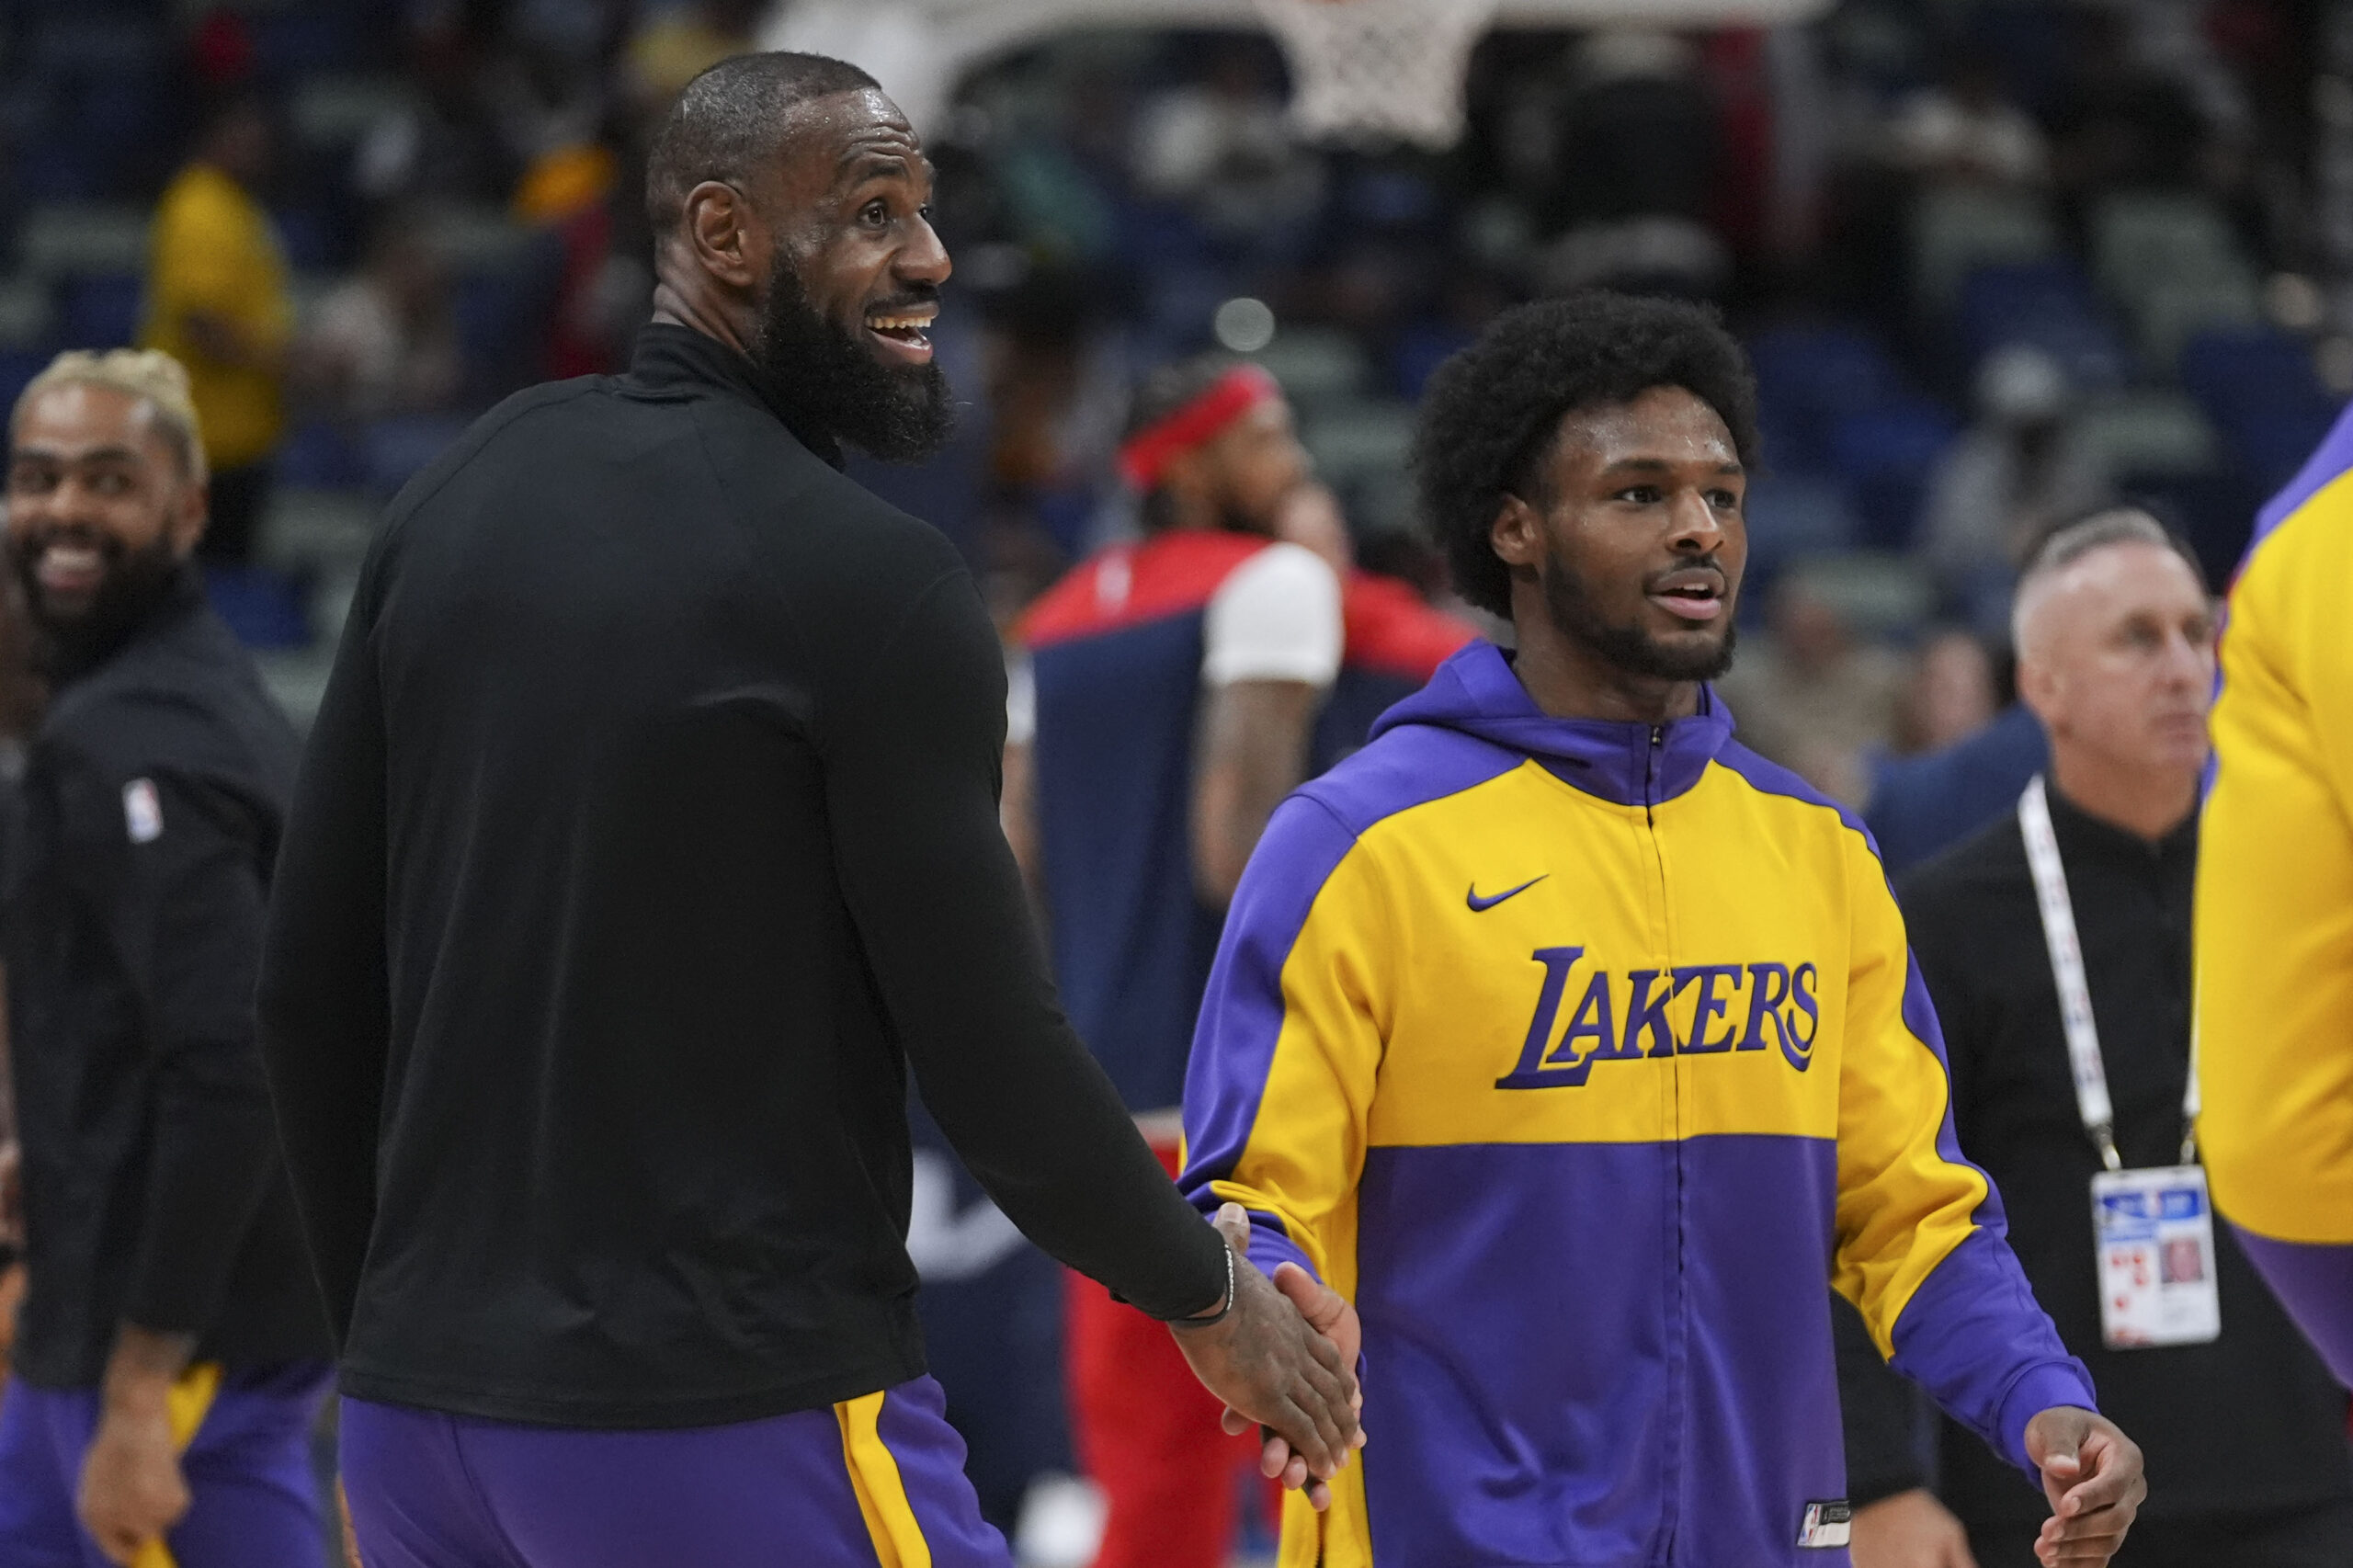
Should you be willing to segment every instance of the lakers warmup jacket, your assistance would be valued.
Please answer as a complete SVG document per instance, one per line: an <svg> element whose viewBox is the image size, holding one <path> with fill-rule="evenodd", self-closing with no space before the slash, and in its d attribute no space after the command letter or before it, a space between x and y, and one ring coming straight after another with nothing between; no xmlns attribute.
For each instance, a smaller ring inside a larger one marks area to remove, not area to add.
<svg viewBox="0 0 2353 1568"><path fill-rule="evenodd" d="M2203 1109L2198 1128L2218 1209L2237 1227L2250 1256L2340 1381L2353 1381L2353 639L2344 614L2345 584L2353 578L2353 413L2347 413L2290 486L2261 511L2250 551L2231 591L2221 654L2222 686L2211 721L2218 767L2203 819L2194 926Z"/></svg>
<svg viewBox="0 0 2353 1568"><path fill-rule="evenodd" d="M1383 719L1370 744L1279 809L1237 894L1207 994L1187 1086L1188 1191L1199 1205L1245 1204L1261 1267L1298 1261L1355 1301L1364 1325L1366 1449L1323 1517L1296 1503L1285 1517L1283 1568L1414 1565L1747 1565L1844 1562L1844 1550L1800 1542L1845 1483L1826 1286L1857 1301L1882 1354L2018 1465L2025 1424L2047 1406L2092 1404L2088 1377L2060 1344L2006 1245L1997 1195L1954 1145L1938 1030L1872 845L1851 816L1732 740L1732 721L1710 695L1698 716L1656 726L1556 720L1536 709L1498 649L1477 642Z"/></svg>

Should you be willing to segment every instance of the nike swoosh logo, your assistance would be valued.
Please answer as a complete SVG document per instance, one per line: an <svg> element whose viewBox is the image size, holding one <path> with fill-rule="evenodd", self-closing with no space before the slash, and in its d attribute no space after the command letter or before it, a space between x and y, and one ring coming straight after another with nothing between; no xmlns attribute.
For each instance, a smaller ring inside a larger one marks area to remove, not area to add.
<svg viewBox="0 0 2353 1568"><path fill-rule="evenodd" d="M1474 883L1467 892L1466 903L1472 912L1485 912L1547 879L1549 872L1494 896L1483 898L1477 894Z"/></svg>

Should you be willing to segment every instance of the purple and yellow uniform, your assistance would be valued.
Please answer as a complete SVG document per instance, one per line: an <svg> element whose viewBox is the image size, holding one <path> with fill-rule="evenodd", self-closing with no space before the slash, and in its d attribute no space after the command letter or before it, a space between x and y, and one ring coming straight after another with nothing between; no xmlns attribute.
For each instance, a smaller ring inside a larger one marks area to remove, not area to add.
<svg viewBox="0 0 2353 1568"><path fill-rule="evenodd" d="M191 1506L165 1537L146 1543L134 1568L220 1568L223 1565L304 1565L319 1560L319 1502L307 1437L332 1379L324 1362L307 1361L232 1370L210 1360L193 1365L172 1385L167 1415ZM6 1568L108 1568L109 1560L78 1520L76 1506L84 1469L102 1414L99 1390L43 1388L20 1379L6 1387L0 1430L0 1562Z"/></svg>
<svg viewBox="0 0 2353 1568"><path fill-rule="evenodd" d="M1808 1505L1842 1496L1843 1462L1825 1279L1858 1304L1881 1353L2016 1463L2033 1414L2093 1399L2008 1252L1997 1195L1954 1145L1939 1033L1873 847L1851 816L1736 743L1721 705L1660 726L1555 720L1537 710L1495 647L1478 642L1449 660L1425 691L1387 714L1370 744L1279 808L1238 892L1204 1005L1187 1090L1188 1195L1250 1209L1258 1263L1300 1262L1355 1302L1364 1325L1365 1418L1376 1441L1340 1479L1327 1516L1292 1506L1285 1517L1283 1568L1427 1563L1753 1564L1844 1562L1843 1550L1800 1547Z"/></svg>
<svg viewBox="0 0 2353 1568"><path fill-rule="evenodd" d="M16 1129L22 1141L28 1288L0 1412L0 1568L106 1568L97 1541L76 1520L76 1502L122 1325L188 1339L192 1359L168 1402L190 1509L140 1558L142 1568L311 1568L318 1562L319 1509L307 1451L313 1415L327 1389L329 1344L276 1138L254 1029L253 997L266 902L299 744L246 653L185 572L101 659L63 665L12 801L8 884L0 909L0 954L6 965Z"/></svg>
<svg viewBox="0 0 2353 1568"><path fill-rule="evenodd" d="M2248 1255L2339 1380L2353 1382L2353 641L2345 625L2344 585L2353 574L2353 414L2347 415L2290 486L2262 509L2252 545L2232 588L2221 650L2222 688L2211 719L2218 768L2202 822L2194 928L2202 1109L2198 1131L2217 1207L2236 1227Z"/></svg>

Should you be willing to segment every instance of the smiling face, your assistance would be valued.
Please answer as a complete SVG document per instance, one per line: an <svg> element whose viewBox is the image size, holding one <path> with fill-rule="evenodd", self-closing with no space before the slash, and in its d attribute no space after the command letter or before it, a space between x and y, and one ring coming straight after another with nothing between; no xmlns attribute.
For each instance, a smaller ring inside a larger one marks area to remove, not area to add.
<svg viewBox="0 0 2353 1568"><path fill-rule="evenodd" d="M756 205L769 214L772 252L751 347L756 358L843 438L885 459L914 459L927 455L945 439L950 423L947 390L928 335L951 264L930 222L932 170L912 129L882 93L869 89L816 98L798 108Z"/></svg>
<svg viewBox="0 0 2353 1568"><path fill-rule="evenodd" d="M6 534L11 560L23 579L33 618L52 635L66 640L113 636L134 622L152 606L201 534L205 517L204 489L160 428L146 400L110 387L65 381L38 392L20 407L14 422L7 487Z"/></svg>
<svg viewBox="0 0 2353 1568"><path fill-rule="evenodd" d="M1726 424L1706 402L1681 387L1651 387L1628 403L1571 410L1536 469L1533 496L1508 498L1490 534L1494 551L1512 570L1513 617L1525 649L1532 632L1603 680L1685 683L1711 678L1728 667L1733 645L1733 610L1745 559L1745 472Z"/></svg>

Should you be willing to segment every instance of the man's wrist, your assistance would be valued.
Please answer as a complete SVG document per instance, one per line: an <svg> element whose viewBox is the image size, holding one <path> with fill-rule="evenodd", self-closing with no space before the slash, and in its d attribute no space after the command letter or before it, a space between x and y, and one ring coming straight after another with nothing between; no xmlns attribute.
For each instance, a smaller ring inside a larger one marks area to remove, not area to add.
<svg viewBox="0 0 2353 1568"><path fill-rule="evenodd" d="M1222 1322L1231 1314L1236 1302L1240 1285L1239 1267L1234 1249L1230 1245L1225 1248L1226 1277L1224 1292L1222 1299L1208 1311L1172 1321L1173 1326L1183 1328L1199 1328L1211 1326Z"/></svg>
<svg viewBox="0 0 2353 1568"><path fill-rule="evenodd" d="M145 1418L167 1414L169 1394L192 1358L196 1342L195 1335L149 1329L125 1322L120 1325L102 1383L102 1403L107 1415Z"/></svg>
<svg viewBox="0 0 2353 1568"><path fill-rule="evenodd" d="M156 1421L168 1420L170 1383L158 1384L147 1380L124 1380L109 1379L105 1388L101 1407L103 1420Z"/></svg>
<svg viewBox="0 0 2353 1568"><path fill-rule="evenodd" d="M2013 1384L2004 1399L1996 1427L2001 1452L2012 1461L2031 1471L2034 1467L2026 1452L2026 1427L2043 1411L2059 1408L2075 1408L2097 1412L2096 1399L2086 1376L2075 1361L2049 1361L2031 1368Z"/></svg>

